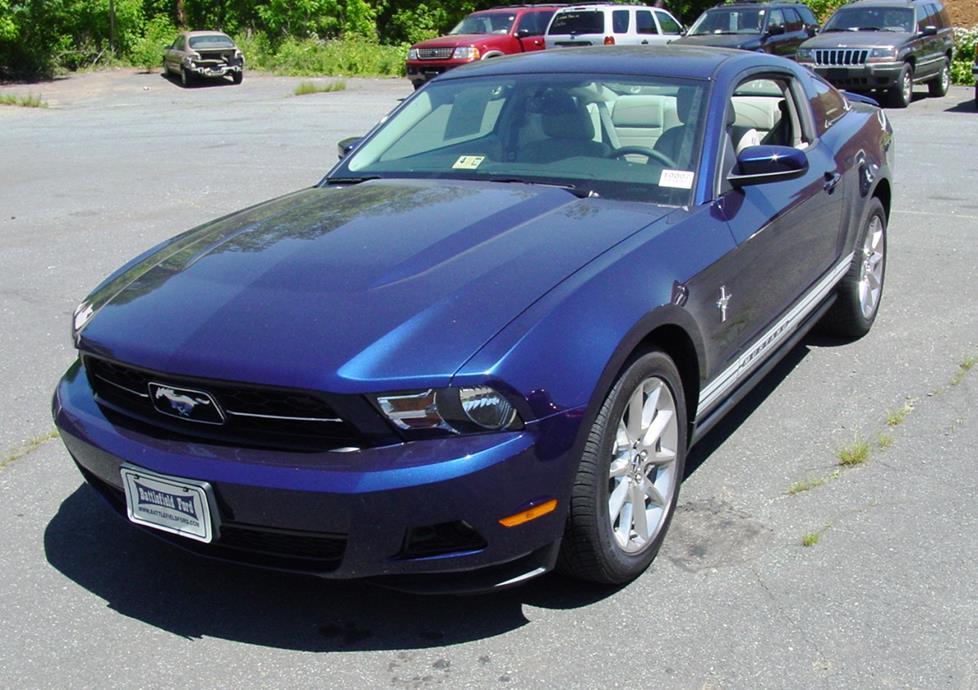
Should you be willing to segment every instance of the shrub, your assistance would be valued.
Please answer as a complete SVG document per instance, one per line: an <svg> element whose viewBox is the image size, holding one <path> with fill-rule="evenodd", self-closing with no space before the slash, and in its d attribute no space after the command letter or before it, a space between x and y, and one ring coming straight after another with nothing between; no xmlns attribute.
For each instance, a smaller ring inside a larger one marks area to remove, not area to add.
<svg viewBox="0 0 978 690"><path fill-rule="evenodd" d="M130 52L130 58L134 64L148 71L160 66L163 50L171 43L178 31L166 15L157 15L146 23L144 35L136 42Z"/></svg>
<svg viewBox="0 0 978 690"><path fill-rule="evenodd" d="M978 43L978 26L968 29L955 29L955 43L956 49L954 62L952 64L952 80L955 84L970 85L975 84L972 68L975 62L976 50L976 43Z"/></svg>

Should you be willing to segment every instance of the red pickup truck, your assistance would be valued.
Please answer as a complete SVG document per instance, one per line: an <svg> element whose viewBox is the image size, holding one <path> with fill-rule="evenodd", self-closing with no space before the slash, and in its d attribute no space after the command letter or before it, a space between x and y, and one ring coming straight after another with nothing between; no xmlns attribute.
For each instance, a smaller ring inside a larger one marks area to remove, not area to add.
<svg viewBox="0 0 978 690"><path fill-rule="evenodd" d="M467 16L445 36L427 40L413 45L409 50L406 66L407 76L416 89L421 87L426 81L451 68L474 61L510 54L541 50L545 47L543 36L550 20L558 5L514 5L475 12Z"/></svg>

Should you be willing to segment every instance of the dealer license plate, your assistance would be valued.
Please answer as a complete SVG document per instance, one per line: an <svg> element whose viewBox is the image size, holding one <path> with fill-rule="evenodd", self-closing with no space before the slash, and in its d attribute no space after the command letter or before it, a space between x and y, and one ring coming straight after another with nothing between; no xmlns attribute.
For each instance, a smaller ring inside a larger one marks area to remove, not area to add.
<svg viewBox="0 0 978 690"><path fill-rule="evenodd" d="M214 503L212 489L208 483L161 475L130 465L122 465L121 472L127 505L128 517L132 522L207 543L214 541L217 526L211 515L211 507Z"/></svg>

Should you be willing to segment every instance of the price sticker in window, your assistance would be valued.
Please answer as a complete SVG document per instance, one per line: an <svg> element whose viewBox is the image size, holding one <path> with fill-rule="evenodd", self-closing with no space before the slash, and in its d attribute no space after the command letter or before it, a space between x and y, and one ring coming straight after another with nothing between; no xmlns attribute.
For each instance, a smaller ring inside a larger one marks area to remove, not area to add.
<svg viewBox="0 0 978 690"><path fill-rule="evenodd" d="M661 173L659 182L659 186L664 187L682 189L691 189L693 185L694 173L690 171L664 169Z"/></svg>
<svg viewBox="0 0 978 690"><path fill-rule="evenodd" d="M479 156L463 155L458 158L452 166L453 169L470 170L474 170L478 168L484 160L486 156Z"/></svg>

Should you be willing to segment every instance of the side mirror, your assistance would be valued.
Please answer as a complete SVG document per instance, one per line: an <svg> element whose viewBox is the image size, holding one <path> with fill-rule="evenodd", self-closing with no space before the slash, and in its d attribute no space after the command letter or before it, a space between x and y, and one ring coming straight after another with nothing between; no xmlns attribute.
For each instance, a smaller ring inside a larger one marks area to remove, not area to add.
<svg viewBox="0 0 978 690"><path fill-rule="evenodd" d="M736 188L795 179L804 175L809 169L808 159L804 151L791 147L762 145L745 148L738 156L735 171L728 176L728 181Z"/></svg>
<svg viewBox="0 0 978 690"><path fill-rule="evenodd" d="M818 33L818 27L814 26L809 26L807 27L806 28L806 32L809 37L813 37L817 35Z"/></svg>
<svg viewBox="0 0 978 690"><path fill-rule="evenodd" d="M938 32L936 26L930 25L924 27L920 34L920 35L924 37L935 36Z"/></svg>
<svg viewBox="0 0 978 690"><path fill-rule="evenodd" d="M344 159L363 139L363 137L350 137L339 141L337 145L338 151L338 156L339 160Z"/></svg>
<svg viewBox="0 0 978 690"><path fill-rule="evenodd" d="M531 29L527 28L519 28L516 33L517 38L521 39L531 37L532 35L536 35Z"/></svg>

